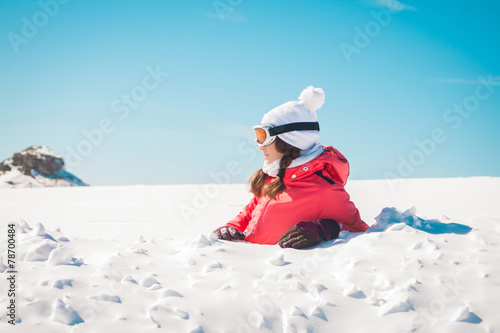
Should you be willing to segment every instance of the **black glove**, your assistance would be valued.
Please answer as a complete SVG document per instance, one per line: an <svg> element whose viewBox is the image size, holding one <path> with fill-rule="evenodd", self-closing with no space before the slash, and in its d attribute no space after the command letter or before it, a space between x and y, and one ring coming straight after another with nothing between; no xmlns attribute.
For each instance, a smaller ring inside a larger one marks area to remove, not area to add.
<svg viewBox="0 0 500 333"><path fill-rule="evenodd" d="M244 234L240 232L235 228L231 226L223 226L213 231L213 232L217 237L219 239L232 241L233 240L244 240Z"/></svg>
<svg viewBox="0 0 500 333"><path fill-rule="evenodd" d="M337 238L340 231L340 227L336 221L329 219L322 219L324 220L308 221L304 221L297 224L288 229L281 237L278 243L281 248L289 248L302 249L311 247L317 245L321 242Z"/></svg>

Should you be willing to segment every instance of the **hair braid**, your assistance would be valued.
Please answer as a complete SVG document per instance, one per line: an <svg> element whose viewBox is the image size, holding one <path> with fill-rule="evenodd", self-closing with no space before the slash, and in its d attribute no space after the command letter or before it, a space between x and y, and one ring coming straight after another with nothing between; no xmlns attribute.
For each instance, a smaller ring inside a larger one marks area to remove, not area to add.
<svg viewBox="0 0 500 333"><path fill-rule="evenodd" d="M265 184L266 174L260 169L252 176L249 182L250 184L250 192L254 194L254 196L259 197L262 195L266 195L275 201L277 196L287 190L287 188L282 177L277 176L272 182ZM289 167L293 160L300 156L301 150L285 142L278 137L275 139L277 151L284 154L280 161L280 169L284 170Z"/></svg>

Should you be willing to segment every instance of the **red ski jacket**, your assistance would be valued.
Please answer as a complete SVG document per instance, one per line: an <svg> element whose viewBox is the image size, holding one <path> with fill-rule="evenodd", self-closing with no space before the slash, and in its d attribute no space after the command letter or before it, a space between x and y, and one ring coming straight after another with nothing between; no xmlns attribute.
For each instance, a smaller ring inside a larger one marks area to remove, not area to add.
<svg viewBox="0 0 500 333"><path fill-rule="evenodd" d="M343 155L333 147L324 147L326 151L313 160L295 168L286 169L284 180L288 190L277 196L276 200L272 200L266 196L254 197L246 207L233 219L226 225L235 227L240 232L247 231L245 241L261 244L276 244L284 233L292 226L302 221L310 221L318 219L333 219L341 225L342 230L353 232L364 232L369 226L361 220L358 210L350 198L344 187L349 174L349 164ZM267 176L266 183L271 181L275 178Z"/></svg>

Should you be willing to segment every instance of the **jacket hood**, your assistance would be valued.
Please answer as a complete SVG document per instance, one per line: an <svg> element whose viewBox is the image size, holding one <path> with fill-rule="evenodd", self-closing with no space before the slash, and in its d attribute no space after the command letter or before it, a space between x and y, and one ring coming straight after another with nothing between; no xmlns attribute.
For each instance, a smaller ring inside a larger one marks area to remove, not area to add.
<svg viewBox="0 0 500 333"><path fill-rule="evenodd" d="M346 158L336 149L330 146L326 147L322 147L326 150L322 154L313 160L302 165L292 168L286 170L284 179L286 184L287 181L300 179L316 172L321 171L323 175L344 186L350 173L349 164Z"/></svg>

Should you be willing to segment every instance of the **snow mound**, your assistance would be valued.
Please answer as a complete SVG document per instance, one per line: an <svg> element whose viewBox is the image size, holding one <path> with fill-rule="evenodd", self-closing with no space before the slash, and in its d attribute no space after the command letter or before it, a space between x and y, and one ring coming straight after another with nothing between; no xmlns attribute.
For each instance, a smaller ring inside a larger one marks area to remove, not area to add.
<svg viewBox="0 0 500 333"><path fill-rule="evenodd" d="M56 321L66 325L70 325L70 326L82 323L84 322L78 313L74 311L72 307L64 303L64 301L59 298L53 303L53 310L54 310L52 318Z"/></svg>
<svg viewBox="0 0 500 333"><path fill-rule="evenodd" d="M468 306L464 306L456 311L452 317L452 321L457 322L466 322L476 324L482 322L482 319L480 318L474 313L470 311Z"/></svg>

